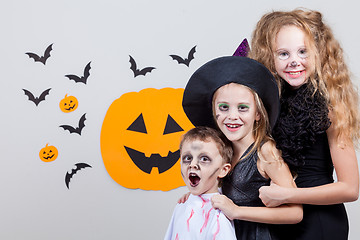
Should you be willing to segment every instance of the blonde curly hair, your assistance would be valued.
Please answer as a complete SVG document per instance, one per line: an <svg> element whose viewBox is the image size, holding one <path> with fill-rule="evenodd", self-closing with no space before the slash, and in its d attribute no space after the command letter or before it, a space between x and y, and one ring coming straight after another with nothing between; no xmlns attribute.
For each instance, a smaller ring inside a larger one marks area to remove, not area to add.
<svg viewBox="0 0 360 240"><path fill-rule="evenodd" d="M304 32L306 37L305 44L310 54L309 61L313 68L308 71L312 73L309 77L309 83L315 88L314 93L317 91L324 96L328 103L329 109L333 117L331 119L336 131L338 139L343 138L349 138L356 143L360 137L360 118L358 106L358 92L351 80L349 71L343 56L343 50L330 29L323 21L321 12L303 9L296 9L292 11L275 11L265 14L258 22L252 36L251 49L249 53L249 57L255 59L265 65L274 75L278 83L279 89L281 89L283 80L276 74L274 59L275 45L276 37L281 28L285 26L296 26Z"/></svg>

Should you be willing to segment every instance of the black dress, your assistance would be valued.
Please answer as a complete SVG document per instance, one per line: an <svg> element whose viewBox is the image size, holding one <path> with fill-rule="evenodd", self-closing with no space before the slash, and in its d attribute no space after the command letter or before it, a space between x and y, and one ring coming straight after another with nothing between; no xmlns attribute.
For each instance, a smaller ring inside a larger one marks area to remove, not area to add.
<svg viewBox="0 0 360 240"><path fill-rule="evenodd" d="M326 130L331 124L328 118L328 110L327 105L323 97L319 93L312 97L313 90L305 85L297 90L291 90L286 87L281 99L281 112L276 126L273 133L277 146L282 152L283 158L297 175L295 182L299 188L303 188L319 186L334 182L333 177L333 166L327 137ZM343 204L329 205L309 205L303 204L304 214L303 220L300 223L292 225L273 225L273 229L279 239L294 240L344 240L348 239L348 220L345 208Z"/></svg>
<svg viewBox="0 0 360 240"><path fill-rule="evenodd" d="M259 187L270 184L270 180L263 177L257 169L257 162L258 156L256 150L247 156L246 155L252 147L252 144L244 154L245 158L235 165L231 173L226 176L223 181L222 192L236 204L240 206L264 207L264 205L259 197ZM260 223L238 220L234 220L236 234L237 240L272 240L270 229L269 225Z"/></svg>

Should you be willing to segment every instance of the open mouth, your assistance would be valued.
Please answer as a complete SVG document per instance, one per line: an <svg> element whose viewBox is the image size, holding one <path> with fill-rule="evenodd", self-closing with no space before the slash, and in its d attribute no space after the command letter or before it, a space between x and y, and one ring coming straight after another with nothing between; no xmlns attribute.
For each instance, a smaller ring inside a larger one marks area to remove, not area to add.
<svg viewBox="0 0 360 240"><path fill-rule="evenodd" d="M199 184L200 180L200 177L195 173L190 173L189 176L190 185L193 187L195 187Z"/></svg>
<svg viewBox="0 0 360 240"><path fill-rule="evenodd" d="M146 173L150 174L152 170L153 167L157 167L160 174L161 173L162 173L173 167L180 157L180 150L178 150L174 152L169 151L168 155L164 157L161 157L160 154L151 154L151 156L150 157L146 157L144 153L142 152L137 151L131 148L124 146L129 156L136 166L141 170Z"/></svg>

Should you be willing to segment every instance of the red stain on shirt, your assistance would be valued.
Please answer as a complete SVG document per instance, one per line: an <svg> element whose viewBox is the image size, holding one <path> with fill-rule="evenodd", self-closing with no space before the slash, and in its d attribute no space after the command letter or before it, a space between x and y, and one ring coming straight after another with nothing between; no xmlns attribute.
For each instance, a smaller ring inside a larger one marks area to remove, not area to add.
<svg viewBox="0 0 360 240"><path fill-rule="evenodd" d="M194 210L192 209L191 213L188 219L187 220L187 228L189 232L190 230L190 226L189 222L192 217L194 213Z"/></svg>
<svg viewBox="0 0 360 240"><path fill-rule="evenodd" d="M217 235L220 231L219 214L218 213L217 218L217 229L215 233L214 234L214 238L213 239L215 240Z"/></svg>
<svg viewBox="0 0 360 240"><path fill-rule="evenodd" d="M209 219L210 213L213 209L212 207L205 215L205 218L204 223L201 229L200 228L200 233L202 233L203 229L206 228L207 224Z"/></svg>

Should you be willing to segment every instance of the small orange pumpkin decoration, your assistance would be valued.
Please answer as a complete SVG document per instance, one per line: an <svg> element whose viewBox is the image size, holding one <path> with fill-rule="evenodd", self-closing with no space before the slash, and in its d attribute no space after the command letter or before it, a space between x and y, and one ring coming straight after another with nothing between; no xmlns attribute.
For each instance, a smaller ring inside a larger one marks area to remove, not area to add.
<svg viewBox="0 0 360 240"><path fill-rule="evenodd" d="M48 146L48 144L46 144L46 146L40 150L39 155L40 159L45 162L50 162L55 160L58 156L58 151L56 147L52 146Z"/></svg>
<svg viewBox="0 0 360 240"><path fill-rule="evenodd" d="M148 88L137 92L132 92L126 93L112 103L107 112L102 125L100 140L101 152L104 164L109 175L119 184L127 188L135 189L138 188L145 190L158 190L167 191L184 185L181 175L180 169L179 152L179 144L182 135L193 126L186 116L182 108L182 100L184 89L178 89L168 88L158 89Z"/></svg>
<svg viewBox="0 0 360 240"><path fill-rule="evenodd" d="M73 111L77 109L78 105L78 101L76 97L72 96L67 96L67 93L64 98L60 101L59 106L61 110L62 111L66 113L72 112Z"/></svg>

